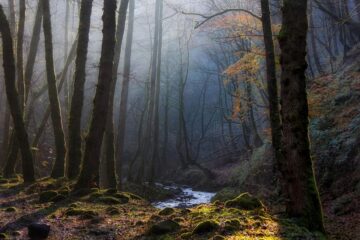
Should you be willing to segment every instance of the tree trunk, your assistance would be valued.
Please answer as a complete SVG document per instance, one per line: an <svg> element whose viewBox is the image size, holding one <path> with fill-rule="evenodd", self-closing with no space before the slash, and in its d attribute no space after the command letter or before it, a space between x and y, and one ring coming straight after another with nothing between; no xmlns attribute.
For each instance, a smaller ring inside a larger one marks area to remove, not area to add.
<svg viewBox="0 0 360 240"><path fill-rule="evenodd" d="M77 177L80 171L80 167L82 155L81 121L83 107L84 95L84 87L86 79L86 65L88 49L89 35L91 18L92 6L93 0L82 0L81 5L78 35L76 62L74 82L74 89L71 102L68 132L69 137L68 144L68 153L67 158L68 162L67 167L67 174L68 178L73 179Z"/></svg>
<svg viewBox="0 0 360 240"><path fill-rule="evenodd" d="M118 68L120 60L122 42L125 29L125 25L126 21L127 11L129 0L122 0L119 9L119 13L116 32L116 39L117 39L115 47L114 65L112 73L113 80L110 92L110 96L108 110L107 122L106 126L104 143L105 145L105 156L106 170L107 186L105 187L112 188L116 188L117 186L116 166L115 161L115 156L114 133L114 121L113 116L114 104L114 100L116 84L118 76Z"/></svg>
<svg viewBox="0 0 360 240"><path fill-rule="evenodd" d="M161 75L162 45L162 38L163 40L162 34L163 30L162 29L163 7L163 2L164 1L160 0L156 2L157 6L159 12L158 17L156 20L156 24L158 24L158 44L156 62L156 80L154 109L153 134L153 143L154 141L152 155L150 164L150 168L149 183L153 183L155 179L156 164L158 163L159 159L159 116L160 94Z"/></svg>
<svg viewBox="0 0 360 240"><path fill-rule="evenodd" d="M56 80L54 67L53 50L52 37L51 16L50 11L49 0L42 0L43 10L43 26L45 42L45 48L46 68L47 76L48 90L51 112L51 117L52 121L55 140L56 157L53 169L50 177L56 178L64 177L65 159L66 151L64 134L60 107L57 88L56 84Z"/></svg>
<svg viewBox="0 0 360 240"><path fill-rule="evenodd" d="M267 88L269 103L269 110L271 131L272 145L274 152L275 159L278 165L282 161L283 157L281 151L281 126L279 104L278 88L278 84L276 74L276 66L274 44L272 30L271 17L269 4L269 0L261 0L262 17L262 21L264 38L265 51L266 55L266 70Z"/></svg>
<svg viewBox="0 0 360 240"><path fill-rule="evenodd" d="M112 76L114 56L115 44L116 16L116 0L104 0L103 25L103 37L99 73L99 79L95 95L93 113L88 134L86 141L83 163L78 181L76 185L76 189L83 188L90 188L99 184L99 175L100 155L102 142L103 140L107 117L111 86L113 81Z"/></svg>
<svg viewBox="0 0 360 240"><path fill-rule="evenodd" d="M35 20L31 37L30 46L29 52L25 68L25 72L24 76L25 82L25 104L28 99L31 83L32 78L33 74L34 66L38 49L40 38L41 31L42 15L43 11L42 10L42 1L40 0L38 4L36 13Z"/></svg>
<svg viewBox="0 0 360 240"><path fill-rule="evenodd" d="M119 112L119 119L118 132L116 144L116 156L118 167L117 165L118 173L117 171L118 179L118 185L120 188L122 183L121 181L122 175L121 177L124 149L125 133L126 128L127 110L128 96L130 80L131 61L133 37L134 25L135 0L130 0L129 7L129 13L127 33L125 51L124 65L123 72L123 79L121 91L120 107Z"/></svg>
<svg viewBox="0 0 360 240"><path fill-rule="evenodd" d="M23 110L25 105L24 100L24 81L23 60L23 50L24 36L25 20L26 8L25 1L23 0L19 0L19 20L18 24L17 41L16 52L17 50L17 81L18 91L20 103L20 106Z"/></svg>
<svg viewBox="0 0 360 240"><path fill-rule="evenodd" d="M281 169L284 178L289 199L287 203L287 212L290 216L302 219L303 224L311 230L320 231L324 232L321 205L315 179L310 151L309 135L308 128L309 123L308 116L308 109L305 72L307 67L306 58L306 44L308 28L307 11L307 0L298 1L286 0L282 9L283 15L283 25L279 36L279 40L281 51L281 65L282 69L281 82L281 96L283 132L282 144L283 148L284 158Z"/></svg>
<svg viewBox="0 0 360 240"><path fill-rule="evenodd" d="M24 182L32 182L35 180L34 176L34 172L33 159L31 153L30 146L28 140L28 136L25 127L17 91L15 81L15 62L13 50L13 44L9 25L3 11L2 5L0 5L0 29L2 37L3 53L3 63L5 75L5 82L7 98L10 110L12 116L17 138L19 142L20 147L22 156L22 166Z"/></svg>

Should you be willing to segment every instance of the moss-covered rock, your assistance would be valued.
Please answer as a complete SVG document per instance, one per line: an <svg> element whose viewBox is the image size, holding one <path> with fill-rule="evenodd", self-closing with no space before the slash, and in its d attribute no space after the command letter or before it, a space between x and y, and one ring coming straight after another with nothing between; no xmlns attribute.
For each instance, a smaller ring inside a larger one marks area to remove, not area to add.
<svg viewBox="0 0 360 240"><path fill-rule="evenodd" d="M231 220L226 220L224 226L224 230L227 231L231 232L233 231L242 230L243 228L241 224L240 220L236 219L229 219Z"/></svg>
<svg viewBox="0 0 360 240"><path fill-rule="evenodd" d="M101 197L98 197L100 198L96 199L97 202L110 205L122 204L122 201L117 198L110 196L105 196Z"/></svg>
<svg viewBox="0 0 360 240"><path fill-rule="evenodd" d="M79 208L80 207L80 203L76 202L75 203L71 203L69 206L69 208Z"/></svg>
<svg viewBox="0 0 360 240"><path fill-rule="evenodd" d="M192 235L192 232L187 232L180 235L181 240L182 239L190 239Z"/></svg>
<svg viewBox="0 0 360 240"><path fill-rule="evenodd" d="M18 210L14 207L7 207L5 210L5 212L9 212L10 213L11 212L12 213L17 211Z"/></svg>
<svg viewBox="0 0 360 240"><path fill-rule="evenodd" d="M164 216L173 214L175 211L173 208L165 208L161 210L160 210L158 214Z"/></svg>
<svg viewBox="0 0 360 240"><path fill-rule="evenodd" d="M201 222L194 228L193 233L194 234L203 234L208 233L214 231L219 228L219 223L213 220L207 220L202 222Z"/></svg>
<svg viewBox="0 0 360 240"><path fill-rule="evenodd" d="M261 208L265 207L264 206L260 200L254 197L248 193L243 193L234 199L226 202L225 205L228 208L236 208L244 210L253 210Z"/></svg>
<svg viewBox="0 0 360 240"><path fill-rule="evenodd" d="M171 220L165 220L151 226L148 231L148 235L160 235L169 233L174 232L180 229L180 225L176 222Z"/></svg>
<svg viewBox="0 0 360 240"><path fill-rule="evenodd" d="M112 215L111 216L120 214L120 212L118 208L114 207L111 206L111 207L106 208L106 212L108 215Z"/></svg>
<svg viewBox="0 0 360 240"><path fill-rule="evenodd" d="M65 213L66 216L78 216L82 218L83 219L91 219L99 215L98 214L98 213L92 210L81 209L75 208L69 208Z"/></svg>
<svg viewBox="0 0 360 240"><path fill-rule="evenodd" d="M211 200L211 202L215 204L215 202L220 203L217 201L223 202L227 202L225 201L231 200L235 198L241 194L240 190L236 188L223 188L223 189L216 193L214 197Z"/></svg>
<svg viewBox="0 0 360 240"><path fill-rule="evenodd" d="M125 194L131 198L129 199L138 200L145 200L143 198L137 195L132 193L126 192Z"/></svg>
<svg viewBox="0 0 360 240"><path fill-rule="evenodd" d="M123 204L128 203L130 200L129 196L125 195L127 194L121 193L117 193L112 196L116 198Z"/></svg>
<svg viewBox="0 0 360 240"><path fill-rule="evenodd" d="M94 192L90 194L89 197L90 200L95 200L103 196L104 195L100 192Z"/></svg>
<svg viewBox="0 0 360 240"><path fill-rule="evenodd" d="M58 194L56 191L50 190L49 191L45 191L41 193L40 193L39 197L39 201L42 203L49 202L53 200Z"/></svg>

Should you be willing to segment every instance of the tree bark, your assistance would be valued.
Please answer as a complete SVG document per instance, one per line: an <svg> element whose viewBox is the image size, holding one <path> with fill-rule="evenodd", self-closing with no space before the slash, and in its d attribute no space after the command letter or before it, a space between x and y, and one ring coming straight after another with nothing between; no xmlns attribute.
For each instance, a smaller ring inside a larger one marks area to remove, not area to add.
<svg viewBox="0 0 360 240"><path fill-rule="evenodd" d="M118 171L117 176L118 174L118 185L120 188L122 183L121 181L122 175L121 177L124 149L127 112L128 96L130 80L131 60L133 39L134 25L135 0L130 0L129 5L129 12L127 32L126 40L125 53L123 73L123 79L121 91L121 95L119 113L119 118L118 131L116 145L116 157L118 166L117 167Z"/></svg>
<svg viewBox="0 0 360 240"><path fill-rule="evenodd" d="M56 83L56 79L54 67L52 35L51 18L49 0L42 0L43 10L43 26L45 42L45 48L46 68L47 76L48 90L51 112L51 117L52 121L55 140L56 156L55 162L52 170L51 177L55 178L59 178L64 176L65 164L66 146L65 148L65 138L63 129L61 113Z"/></svg>
<svg viewBox="0 0 360 240"><path fill-rule="evenodd" d="M3 9L2 5L0 5L0 29L2 37L3 53L3 62L5 77L5 82L7 98L10 110L12 116L17 138L20 146L22 157L22 168L24 181L26 183L35 181L34 172L33 160L28 140L28 136L26 131L19 100L15 82L15 62L13 50L13 43L12 39L9 25L5 15Z"/></svg>
<svg viewBox="0 0 360 240"><path fill-rule="evenodd" d="M82 155L81 121L83 107L84 95L84 87L86 79L86 65L88 49L89 35L91 19L92 6L93 0L81 0L80 16L78 34L77 53L75 66L74 89L71 102L68 132L69 137L68 144L68 153L67 158L68 162L67 167L67 174L68 178L73 179L77 177L80 171L80 167Z"/></svg>
<svg viewBox="0 0 360 240"><path fill-rule="evenodd" d="M159 158L159 115L160 95L161 73L162 47L163 31L162 27L163 9L163 2L164 1L160 0L156 2L159 13L158 12L158 17L156 20L156 24L158 24L158 44L156 62L156 80L154 110L153 131L153 148L150 166L149 183L153 183L155 179L156 169L156 164L158 164Z"/></svg>
<svg viewBox="0 0 360 240"><path fill-rule="evenodd" d="M86 139L86 143L83 162L79 178L76 185L76 189L83 188L90 188L99 184L99 171L101 147L105 130L108 111L108 107L110 96L110 92L113 80L112 76L114 56L115 44L116 16L116 0L104 0L103 25L103 37L99 73L99 79L95 95L93 112L88 135Z"/></svg>
<svg viewBox="0 0 360 240"><path fill-rule="evenodd" d="M271 131L272 145L276 162L279 164L281 163L283 158L281 150L281 125L279 104L278 87L278 83L276 75L276 66L274 44L272 30L271 17L269 4L269 0L261 0L262 20L266 58L266 70L267 88L269 103L269 110Z"/></svg>
<svg viewBox="0 0 360 240"><path fill-rule="evenodd" d="M105 155L107 186L105 187L112 188L117 188L117 182L115 158L115 147L114 143L115 139L114 134L114 121L113 117L114 103L115 90L118 77L118 70L120 59L121 49L125 27L128 6L129 4L129 0L122 0L119 9L119 13L116 32L116 37L117 39L115 47L114 65L112 74L113 80L110 92L109 107L106 127L105 134ZM120 176L118 174L118 180L120 180Z"/></svg>
<svg viewBox="0 0 360 240"><path fill-rule="evenodd" d="M282 69L281 82L281 97L283 133L282 143L284 156L281 169L284 178L289 199L287 203L287 212L290 216L300 218L305 226L311 230L324 232L321 205L313 169L313 165L310 153L310 147L308 127L309 123L308 116L308 108L306 82L305 72L307 67L306 58L306 44L308 28L307 11L307 0L298 1L286 0L282 9L283 15L283 23L281 31L279 35L279 40L281 51L281 65Z"/></svg>

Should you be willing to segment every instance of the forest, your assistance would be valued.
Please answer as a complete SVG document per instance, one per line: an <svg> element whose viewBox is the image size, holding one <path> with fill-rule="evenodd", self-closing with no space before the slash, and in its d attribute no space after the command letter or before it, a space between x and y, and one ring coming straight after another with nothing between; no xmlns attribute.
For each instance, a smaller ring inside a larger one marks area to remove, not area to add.
<svg viewBox="0 0 360 240"><path fill-rule="evenodd" d="M0 0L0 239L63 240L67 239L170 240L174 239L215 240L326 240L360 240L360 0L32 0Z"/></svg>

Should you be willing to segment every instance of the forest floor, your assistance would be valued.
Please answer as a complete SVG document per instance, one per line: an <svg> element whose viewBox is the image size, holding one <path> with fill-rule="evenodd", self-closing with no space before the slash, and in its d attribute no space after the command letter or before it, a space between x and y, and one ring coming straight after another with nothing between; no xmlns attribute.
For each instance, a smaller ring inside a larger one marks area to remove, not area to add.
<svg viewBox="0 0 360 240"><path fill-rule="evenodd" d="M64 180L43 179L29 186L24 186L19 179L15 178L10 180L0 179L0 233L0 239L27 239L27 225L34 223L44 223L51 227L49 239L215 239L262 239L266 240L281 239L322 239L321 234L311 233L306 229L297 225L294 221L269 214L264 205L257 199L249 195L245 194L238 198L227 202L216 201L211 204L204 204L188 209L180 209L166 208L161 210L154 207L147 201L134 194L125 192L121 193L111 189L106 190L92 189L88 191L81 190L76 192L71 192L71 183Z"/></svg>

